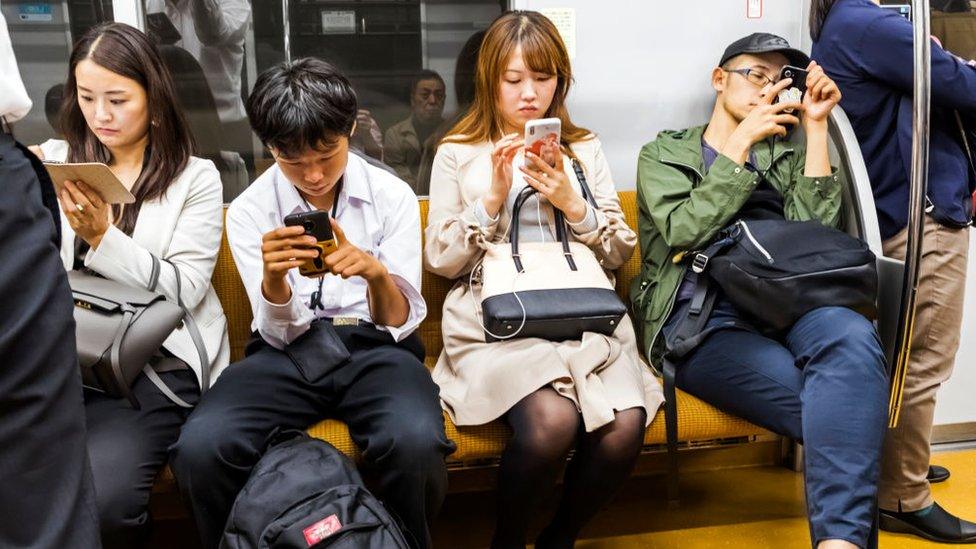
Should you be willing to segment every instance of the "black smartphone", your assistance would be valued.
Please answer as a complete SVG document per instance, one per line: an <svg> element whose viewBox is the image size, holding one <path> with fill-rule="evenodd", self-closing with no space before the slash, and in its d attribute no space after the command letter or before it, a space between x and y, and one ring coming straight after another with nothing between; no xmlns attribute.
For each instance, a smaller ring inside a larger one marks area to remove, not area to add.
<svg viewBox="0 0 976 549"><path fill-rule="evenodd" d="M777 102L802 102L807 89L806 84L808 73L805 69L789 65L785 65L781 70L779 77L779 81L788 78L792 79L791 86L779 92ZM784 112L793 112L791 110Z"/></svg>
<svg viewBox="0 0 976 549"><path fill-rule="evenodd" d="M152 38L160 45L172 45L181 40L182 37L180 33L166 14L162 12L151 13L146 16L147 28L147 34Z"/></svg>
<svg viewBox="0 0 976 549"><path fill-rule="evenodd" d="M288 215L284 220L285 226L302 226L305 230L304 234L315 237L317 241L316 247L319 251L319 255L301 265L298 269L303 276L316 277L328 272L323 260L325 256L337 249L337 245L332 228L329 213L325 211L317 210L316 211L304 212Z"/></svg>

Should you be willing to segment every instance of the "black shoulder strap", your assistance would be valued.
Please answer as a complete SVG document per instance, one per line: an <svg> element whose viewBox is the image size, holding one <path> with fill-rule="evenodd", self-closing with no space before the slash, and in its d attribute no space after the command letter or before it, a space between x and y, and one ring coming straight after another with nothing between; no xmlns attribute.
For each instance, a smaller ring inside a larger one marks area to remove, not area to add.
<svg viewBox="0 0 976 549"><path fill-rule="evenodd" d="M679 473L678 452L678 415L675 384L676 362L682 361L714 331L736 325L735 323L709 328L705 328L712 314L718 294L718 290L704 270L707 265L707 255L701 266L701 271L696 270L697 274L694 293L690 303L678 321L670 336L665 339L666 351L663 359L662 372L664 384L666 438L668 457L668 502L671 507L677 506L679 495L678 477Z"/></svg>

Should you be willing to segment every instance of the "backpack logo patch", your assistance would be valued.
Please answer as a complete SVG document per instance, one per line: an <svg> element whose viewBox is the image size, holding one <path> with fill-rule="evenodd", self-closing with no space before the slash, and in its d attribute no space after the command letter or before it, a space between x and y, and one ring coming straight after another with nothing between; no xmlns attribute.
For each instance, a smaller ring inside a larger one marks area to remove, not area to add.
<svg viewBox="0 0 976 549"><path fill-rule="evenodd" d="M335 513L311 525L303 530L304 536L309 548L313 546L325 539L329 537L342 528L342 525Z"/></svg>

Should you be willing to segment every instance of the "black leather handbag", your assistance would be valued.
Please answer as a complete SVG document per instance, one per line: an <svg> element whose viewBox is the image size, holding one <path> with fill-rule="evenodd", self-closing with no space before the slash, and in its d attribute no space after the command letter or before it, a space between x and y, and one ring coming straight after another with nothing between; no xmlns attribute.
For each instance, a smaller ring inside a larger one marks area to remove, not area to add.
<svg viewBox="0 0 976 549"><path fill-rule="evenodd" d="M509 243L494 244L485 255L482 265L481 305L486 343L507 339L535 337L553 341L580 340L585 331L611 335L626 313L626 305L621 301L605 271L593 252L585 244L568 241L568 230L562 212L555 208L556 242L519 243L519 214L526 200L537 191L528 186L519 193L513 208ZM596 205L580 167L574 159L574 167L584 197L595 209Z"/></svg>
<svg viewBox="0 0 976 549"><path fill-rule="evenodd" d="M137 288L85 272L73 270L68 272L68 280L73 294L76 329L76 342L83 383L86 387L117 397L126 398L136 410L141 406L130 388L140 373L144 373L168 398L181 407L192 407L170 390L149 364L151 357L159 351L166 339L181 325L185 325L194 343L201 361L201 393L209 387L210 361L201 335L193 318L180 299L174 304L155 291L161 266L160 260L152 255L153 265L148 288ZM178 268L167 261L176 271L178 296L181 289L181 276Z"/></svg>

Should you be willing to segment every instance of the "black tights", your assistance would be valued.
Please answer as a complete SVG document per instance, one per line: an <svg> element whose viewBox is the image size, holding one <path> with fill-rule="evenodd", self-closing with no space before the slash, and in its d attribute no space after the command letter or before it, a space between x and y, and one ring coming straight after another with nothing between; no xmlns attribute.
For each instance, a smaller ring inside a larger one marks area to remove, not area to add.
<svg viewBox="0 0 976 549"><path fill-rule="evenodd" d="M582 527L608 502L633 469L642 444L646 414L642 408L633 408L618 412L614 421L593 432L581 432L582 419L574 404L548 386L527 396L516 404L504 417L514 432L501 458L498 498L497 522L492 544L493 549L525 548L527 527L542 498L553 490L568 453L575 447L576 452L566 471L563 493L555 516L536 541L538 549L571 548Z"/></svg>

